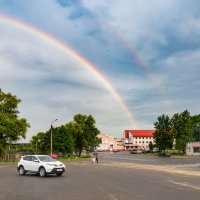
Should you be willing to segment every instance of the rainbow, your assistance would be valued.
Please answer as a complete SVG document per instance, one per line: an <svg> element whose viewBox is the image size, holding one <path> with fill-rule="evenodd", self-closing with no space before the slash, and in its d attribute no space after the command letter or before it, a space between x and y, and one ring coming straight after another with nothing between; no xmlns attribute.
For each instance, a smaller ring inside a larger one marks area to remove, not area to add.
<svg viewBox="0 0 200 200"><path fill-rule="evenodd" d="M90 10L90 11L93 15L95 17L98 19L102 26L105 26L107 30L111 30L110 31L123 45L129 52L130 54L133 58L143 70L150 81L152 83L153 83L155 89L157 93L164 103L166 107L167 105L168 110L172 110L172 107L171 102L167 101L166 94L165 96L164 90L161 84L155 77L152 71L150 66L145 60L139 53L133 45L126 39L124 35L122 35L120 31L110 23L109 22L104 20L99 14Z"/></svg>
<svg viewBox="0 0 200 200"><path fill-rule="evenodd" d="M75 59L77 60L93 74L108 90L114 97L119 103L125 111L132 123L132 125L135 129L139 129L138 128L135 118L133 114L126 103L120 95L115 89L112 85L98 69L91 63L85 58L68 45L54 37L26 23L12 18L4 15L0 15L0 23L2 23L13 26L19 29L23 30L36 36L52 45L56 46L56 47L61 49L66 52Z"/></svg>
<svg viewBox="0 0 200 200"><path fill-rule="evenodd" d="M138 52L130 43L127 39L120 34L120 32L117 32L110 24L112 31L113 32L114 32L116 36L129 51L131 55L138 64L144 71L146 75L150 81L154 86L155 90L161 99L164 106L165 106L169 109L167 110L173 110L171 102L167 101L166 94L165 96L164 90L161 84L155 77L152 71L150 66L149 65L145 60Z"/></svg>

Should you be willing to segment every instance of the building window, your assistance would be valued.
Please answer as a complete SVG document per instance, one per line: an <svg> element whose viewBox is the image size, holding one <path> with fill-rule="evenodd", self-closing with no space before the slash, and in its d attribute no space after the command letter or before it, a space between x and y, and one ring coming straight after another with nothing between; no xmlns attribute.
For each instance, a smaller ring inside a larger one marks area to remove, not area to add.
<svg viewBox="0 0 200 200"><path fill-rule="evenodd" d="M195 153L199 153L200 151L200 147L193 147L193 152Z"/></svg>
<svg viewBox="0 0 200 200"><path fill-rule="evenodd" d="M146 143L149 143L147 140Z"/></svg>
<svg viewBox="0 0 200 200"><path fill-rule="evenodd" d="M141 141L138 142L141 143Z"/></svg>

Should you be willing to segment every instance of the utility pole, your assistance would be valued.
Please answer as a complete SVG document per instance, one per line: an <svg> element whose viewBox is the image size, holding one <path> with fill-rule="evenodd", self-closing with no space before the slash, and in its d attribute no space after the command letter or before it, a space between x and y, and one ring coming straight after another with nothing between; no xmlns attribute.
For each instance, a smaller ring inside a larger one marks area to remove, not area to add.
<svg viewBox="0 0 200 200"><path fill-rule="evenodd" d="M52 154L52 135L53 123L59 119L55 119L51 124L51 156Z"/></svg>

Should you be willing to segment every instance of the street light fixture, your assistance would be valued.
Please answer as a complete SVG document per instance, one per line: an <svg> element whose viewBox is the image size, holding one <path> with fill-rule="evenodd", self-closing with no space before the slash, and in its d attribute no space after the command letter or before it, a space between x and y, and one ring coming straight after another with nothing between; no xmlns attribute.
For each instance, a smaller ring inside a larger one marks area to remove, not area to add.
<svg viewBox="0 0 200 200"><path fill-rule="evenodd" d="M52 154L52 133L53 123L59 119L55 119L51 124L51 156Z"/></svg>

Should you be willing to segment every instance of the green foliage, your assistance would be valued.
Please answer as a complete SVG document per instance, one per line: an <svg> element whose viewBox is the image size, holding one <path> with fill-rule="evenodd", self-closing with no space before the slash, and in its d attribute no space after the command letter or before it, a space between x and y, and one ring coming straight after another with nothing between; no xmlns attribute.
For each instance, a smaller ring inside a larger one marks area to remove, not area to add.
<svg viewBox="0 0 200 200"><path fill-rule="evenodd" d="M154 145L151 140L149 144L149 149L152 150L154 149Z"/></svg>
<svg viewBox="0 0 200 200"><path fill-rule="evenodd" d="M185 111L179 114L178 113L174 114L174 115L171 120L172 126L172 131L175 139L176 145L176 149L179 150L183 150L181 151L185 152L186 144L187 142L192 141L192 133L191 118L190 114L186 109Z"/></svg>
<svg viewBox="0 0 200 200"><path fill-rule="evenodd" d="M45 133L43 132L39 132L34 136L32 136L32 138L30 142L31 143L33 148L32 149L33 151L37 153L40 152L46 152L47 148L47 146L49 146L49 143L48 145L45 139L46 139L45 137ZM50 143L50 140L49 141Z"/></svg>
<svg viewBox="0 0 200 200"><path fill-rule="evenodd" d="M67 153L67 154L71 154L73 152L74 146L73 136L72 135L69 128L68 127L63 125L63 126L57 128L52 132L54 132L53 137L53 146L54 152L61 153L64 155Z"/></svg>
<svg viewBox="0 0 200 200"><path fill-rule="evenodd" d="M173 146L173 136L171 132L171 127L170 118L166 115L162 114L164 115L158 117L157 122L154 123L155 129L154 139L157 147L160 151L164 150L165 151L167 149L171 149Z"/></svg>
<svg viewBox="0 0 200 200"><path fill-rule="evenodd" d="M192 141L194 141L194 130L199 131L199 127L198 125L200 121L200 115L191 117L189 112L186 110L179 114L179 113L174 114L172 118L171 119L166 115L165 117L164 113L162 116L158 117L158 122L154 123L156 131L154 137L156 144L160 151L161 150L170 149L173 147L173 143L175 143L175 147L176 149L185 153L186 143ZM196 137L198 136L197 134Z"/></svg>
<svg viewBox="0 0 200 200"><path fill-rule="evenodd" d="M30 126L27 122L27 120L23 118L19 118L18 115L19 113L17 105L22 101L15 96L10 93L4 93L0 88L0 156L4 156L2 155L5 154L6 149L9 144L20 139L21 138L25 138L27 130Z"/></svg>
<svg viewBox="0 0 200 200"><path fill-rule="evenodd" d="M30 144L25 145L23 144L20 144L16 145L9 145L9 152L24 151L28 152L32 152L32 148Z"/></svg>
<svg viewBox="0 0 200 200"><path fill-rule="evenodd" d="M90 115L89 116L85 115L78 114L74 116L73 128L74 126L73 132L75 144L75 152L80 156L83 149L84 149L88 152L90 152L94 150L97 145L101 143L101 140L96 136L101 132L96 128L95 124L96 122L94 118Z"/></svg>
<svg viewBox="0 0 200 200"><path fill-rule="evenodd" d="M199 115L195 115L191 117L192 132L193 132L192 136L194 141L200 141L200 113Z"/></svg>
<svg viewBox="0 0 200 200"><path fill-rule="evenodd" d="M89 155L81 155L80 158L91 158L91 155L87 154Z"/></svg>
<svg viewBox="0 0 200 200"><path fill-rule="evenodd" d="M183 156L184 154L184 152L180 151L173 151L169 153L172 155L176 155L174 156L178 155Z"/></svg>
<svg viewBox="0 0 200 200"><path fill-rule="evenodd" d="M80 156L83 149L87 151L88 152L93 151L97 145L101 142L97 137L97 136L100 132L99 131L95 126L95 122L94 118L90 115L88 116L79 114L74 116L74 121L68 123L59 127L55 128L52 127L52 141L53 151L54 153L66 155L67 154L73 154L73 152ZM31 144L36 147L36 143L37 145L38 152L43 152L45 153L50 152L50 142L51 130L48 130L46 133L40 132L36 135L32 137Z"/></svg>

